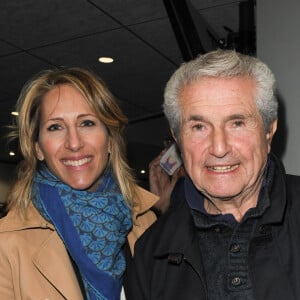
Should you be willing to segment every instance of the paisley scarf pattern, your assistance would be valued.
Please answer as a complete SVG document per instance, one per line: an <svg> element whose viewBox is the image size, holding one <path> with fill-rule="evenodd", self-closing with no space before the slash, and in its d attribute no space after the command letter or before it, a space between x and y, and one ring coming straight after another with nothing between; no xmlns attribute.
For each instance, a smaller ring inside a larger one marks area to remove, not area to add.
<svg viewBox="0 0 300 300"><path fill-rule="evenodd" d="M78 267L83 280L87 296L89 300L115 300L119 299L122 283L122 276L126 267L124 256L121 249L125 242L126 237L132 226L131 213L119 189L111 170L107 169L102 176L99 186L96 192L92 192L76 190L63 183L57 178L45 167L38 172L34 176L32 193L33 197L33 203L44 218L53 224L72 258Z"/></svg>

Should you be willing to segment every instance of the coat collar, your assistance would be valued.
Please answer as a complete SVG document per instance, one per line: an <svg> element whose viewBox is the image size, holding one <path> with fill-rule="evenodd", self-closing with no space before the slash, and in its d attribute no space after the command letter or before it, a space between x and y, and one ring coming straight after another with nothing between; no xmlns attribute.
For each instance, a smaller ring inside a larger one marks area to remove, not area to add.
<svg viewBox="0 0 300 300"><path fill-rule="evenodd" d="M144 233L147 228L155 222L156 217L153 211L151 211L151 207L158 201L159 197L147 191L142 188L137 186L136 188L136 192L135 196L133 200L132 214L133 226L127 237L131 253L132 255L134 252L134 246L137 239Z"/></svg>
<svg viewBox="0 0 300 300"><path fill-rule="evenodd" d="M136 186L136 191L135 196L133 200L134 205L132 209L132 217L133 221L136 221L139 216L142 215L151 209L151 208L159 199L159 197L148 191L144 189L139 186Z"/></svg>
<svg viewBox="0 0 300 300"><path fill-rule="evenodd" d="M273 224L282 222L284 215L286 204L287 199L286 198L286 173L282 163L272 152L269 156L269 168L270 168L269 172L273 173L271 180L267 184L267 189L264 191L267 193L270 200L270 207L266 211L261 219L261 224Z"/></svg>

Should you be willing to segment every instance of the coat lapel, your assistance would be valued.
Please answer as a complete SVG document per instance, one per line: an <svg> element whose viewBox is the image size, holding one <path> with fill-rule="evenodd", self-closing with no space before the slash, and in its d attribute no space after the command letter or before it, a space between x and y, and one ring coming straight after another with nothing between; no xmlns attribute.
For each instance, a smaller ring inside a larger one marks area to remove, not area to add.
<svg viewBox="0 0 300 300"><path fill-rule="evenodd" d="M155 222L156 218L155 213L151 211L151 207L159 200L159 197L142 188L137 186L136 189L136 196L134 200L134 207L132 208L132 212L133 228L129 233L127 237L132 255L134 252L134 245L136 241L144 232L147 228Z"/></svg>
<svg viewBox="0 0 300 300"><path fill-rule="evenodd" d="M69 257L64 246L55 231L43 242L38 250L33 257L33 263L36 267L43 275L66 299L79 300L83 299L80 288Z"/></svg>

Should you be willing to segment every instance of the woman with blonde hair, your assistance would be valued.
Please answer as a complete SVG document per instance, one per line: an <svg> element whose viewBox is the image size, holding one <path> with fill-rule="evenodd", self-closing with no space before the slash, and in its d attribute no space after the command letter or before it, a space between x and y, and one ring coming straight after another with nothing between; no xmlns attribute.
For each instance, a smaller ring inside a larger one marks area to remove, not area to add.
<svg viewBox="0 0 300 300"><path fill-rule="evenodd" d="M23 157L18 167L18 175L8 195L8 215L0 220L0 292L2 299L119 299L126 264L122 249L127 239L132 250L135 241L156 218L150 208L156 202L157 197L137 186L125 158L125 146L122 133L127 121L105 84L91 72L80 68L63 68L65 69L43 71L25 85L17 102L18 119L11 137L19 139L20 150Z"/></svg>

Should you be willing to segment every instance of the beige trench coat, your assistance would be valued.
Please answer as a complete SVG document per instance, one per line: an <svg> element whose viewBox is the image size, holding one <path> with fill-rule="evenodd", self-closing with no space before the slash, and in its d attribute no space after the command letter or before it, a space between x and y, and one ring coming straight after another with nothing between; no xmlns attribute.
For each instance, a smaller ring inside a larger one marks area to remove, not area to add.
<svg viewBox="0 0 300 300"><path fill-rule="evenodd" d="M21 220L14 211L9 212L7 216L0 220L0 299L11 300L60 300L64 299L73 300L83 300L79 285L76 278L70 259L63 243L52 225L43 219L33 206L32 204L29 208L28 218L25 220ZM155 220L155 214L149 209L159 199L154 195L145 190L138 188L137 200L134 201L140 205L134 208L132 214L134 225L132 230L127 237L132 250L136 240Z"/></svg>

